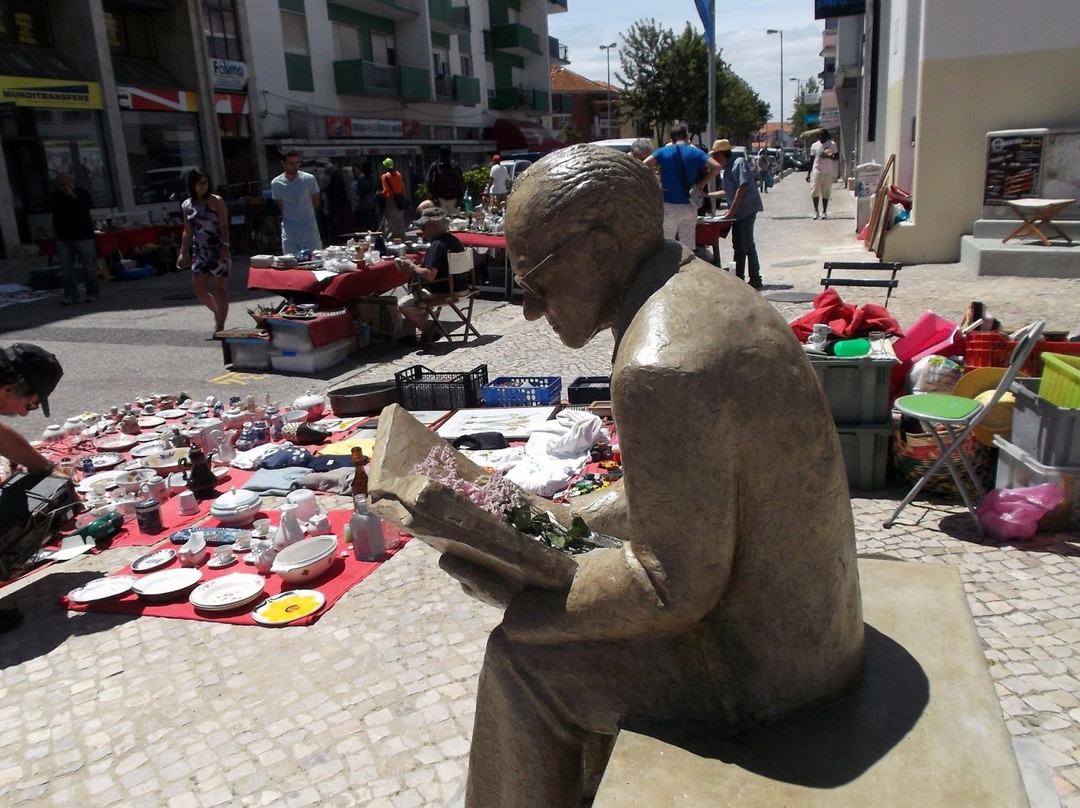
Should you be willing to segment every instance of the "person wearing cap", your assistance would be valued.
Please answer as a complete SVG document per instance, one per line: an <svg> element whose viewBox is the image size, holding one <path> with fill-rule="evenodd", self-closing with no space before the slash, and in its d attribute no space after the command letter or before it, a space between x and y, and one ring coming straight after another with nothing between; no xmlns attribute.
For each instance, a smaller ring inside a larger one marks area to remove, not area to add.
<svg viewBox="0 0 1080 808"><path fill-rule="evenodd" d="M489 174L490 179L487 191L488 195L495 201L501 205L507 198L509 191L509 174L505 166L501 165L501 155L495 154L492 158L492 163Z"/></svg>
<svg viewBox="0 0 1080 808"><path fill-rule="evenodd" d="M441 146L439 152L439 158L430 166L425 179L428 197L451 216L460 212L459 203L464 199L466 190L463 176L459 166L452 158L450 146Z"/></svg>
<svg viewBox="0 0 1080 808"><path fill-rule="evenodd" d="M703 151L688 143L686 125L676 124L670 130L671 143L655 151L643 161L646 167L659 166L664 203L664 238L677 240L692 251L696 245L697 208L690 200L689 192L695 186L700 193L720 171L720 165Z"/></svg>
<svg viewBox="0 0 1080 808"><path fill-rule="evenodd" d="M429 320L427 313L419 304L417 294L420 299L446 291L445 279L449 276L449 253L463 252L464 246L449 230L449 217L442 208L432 207L423 211L417 220L422 240L430 244L419 264L406 257L394 260L399 270L410 273L421 281L417 293L404 296L398 300L400 313L421 335L425 343L437 337L434 323Z"/></svg>
<svg viewBox="0 0 1080 808"><path fill-rule="evenodd" d="M812 198L815 220L819 219L819 197L821 201L820 218L828 219L827 211L831 194L831 188L839 173L839 149L835 141L831 139L829 129L822 129L819 133L819 140L810 147L811 168L806 181L812 184Z"/></svg>
<svg viewBox="0 0 1080 808"><path fill-rule="evenodd" d="M47 418L50 413L48 398L55 388L63 374L63 369L54 355L36 345L25 343L17 343L0 351L0 415L11 416L26 416L31 411L40 408ZM31 473L49 474L56 465L40 454L28 441L12 428L0 422L0 455L27 468Z"/></svg>
<svg viewBox="0 0 1080 808"><path fill-rule="evenodd" d="M295 254L303 250L314 251L322 248L322 240L319 232L316 214L320 204L320 190L318 182L314 175L300 170L301 157L298 151L290 150L282 155L281 162L284 172L271 180L271 196L281 207L281 230L282 250L283 254Z"/></svg>
<svg viewBox="0 0 1080 808"><path fill-rule="evenodd" d="M763 210L762 201L753 178L753 171L743 156L733 158L732 144L726 139L717 139L709 152L724 169L722 184L729 207L723 219L733 221L731 232L736 275L740 280L744 280L747 262L749 262L750 286L760 291L763 287L760 271L760 264L754 239L754 226L757 213Z"/></svg>
<svg viewBox="0 0 1080 808"><path fill-rule="evenodd" d="M409 205L405 190L404 180L401 172L395 169L394 162L391 158L386 158L381 162L385 172L380 177L381 190L385 205L385 219L382 230L392 238L404 238L405 234L404 214Z"/></svg>

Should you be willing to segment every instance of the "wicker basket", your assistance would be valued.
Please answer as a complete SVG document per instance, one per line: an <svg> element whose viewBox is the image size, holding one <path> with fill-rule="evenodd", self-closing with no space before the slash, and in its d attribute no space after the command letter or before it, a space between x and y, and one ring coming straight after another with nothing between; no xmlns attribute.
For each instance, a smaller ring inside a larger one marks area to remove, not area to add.
<svg viewBox="0 0 1080 808"><path fill-rule="evenodd" d="M940 458L941 453L933 436L928 432L916 432L904 429L899 421L894 425L893 456L893 465L899 477L913 486L930 466ZM994 469L992 450L980 442L973 436L968 436L963 447L981 483L986 487L991 486ZM961 498L947 465L943 465L924 487L922 492L955 499ZM951 442L944 427L939 427L939 433L947 446ZM962 465L962 461L956 456L954 463ZM961 478L966 480L966 471L961 471Z"/></svg>

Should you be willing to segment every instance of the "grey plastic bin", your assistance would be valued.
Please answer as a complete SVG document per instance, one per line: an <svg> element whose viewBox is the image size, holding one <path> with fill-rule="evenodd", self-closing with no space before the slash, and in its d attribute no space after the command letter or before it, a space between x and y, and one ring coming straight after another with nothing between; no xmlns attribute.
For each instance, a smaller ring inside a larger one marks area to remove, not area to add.
<svg viewBox="0 0 1080 808"><path fill-rule="evenodd" d="M889 393L891 371L898 361L894 359L879 359L861 358L855 359L810 357L810 361L823 386L836 425L879 425L890 420Z"/></svg>
<svg viewBox="0 0 1080 808"><path fill-rule="evenodd" d="M1037 394L1040 378L1018 379L1011 387L1015 400L1012 422L1011 443L1045 466L1080 466L1080 409L1064 408L1051 403Z"/></svg>

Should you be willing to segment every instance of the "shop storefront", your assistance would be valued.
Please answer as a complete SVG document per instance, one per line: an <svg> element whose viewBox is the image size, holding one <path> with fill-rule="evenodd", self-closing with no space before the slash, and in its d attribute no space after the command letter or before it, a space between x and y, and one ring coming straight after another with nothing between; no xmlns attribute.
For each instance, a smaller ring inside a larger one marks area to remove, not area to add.
<svg viewBox="0 0 1080 808"><path fill-rule="evenodd" d="M214 105L226 176L215 179L218 184L234 187L246 193L248 184L258 180L258 171L252 146L249 101L247 92L248 70L245 62L214 57L210 62L210 72L214 94Z"/></svg>
<svg viewBox="0 0 1080 808"><path fill-rule="evenodd" d="M59 173L72 174L78 185L90 191L96 208L114 205L114 195L102 132L100 86L95 82L0 75L0 132L20 241L24 243L47 234L51 229L49 197Z"/></svg>
<svg viewBox="0 0 1080 808"><path fill-rule="evenodd" d="M203 165L203 150L199 133L197 95L184 90L122 86L117 88L125 142L134 189L136 204L162 204L171 209L179 204L186 194L185 177L190 167Z"/></svg>

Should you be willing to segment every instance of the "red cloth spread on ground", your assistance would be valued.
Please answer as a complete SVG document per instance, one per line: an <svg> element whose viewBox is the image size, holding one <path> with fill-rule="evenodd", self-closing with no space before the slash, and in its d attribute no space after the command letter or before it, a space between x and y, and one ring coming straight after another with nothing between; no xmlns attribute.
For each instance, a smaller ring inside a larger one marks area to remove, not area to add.
<svg viewBox="0 0 1080 808"><path fill-rule="evenodd" d="M118 599L79 604L70 602L65 595L60 597L60 604L71 611L90 611L139 616L143 615L244 625L259 625L251 616L251 612L264 598L289 590L301 588L318 590L326 599L325 605L316 613L287 625L311 625L350 589L359 583L398 551L408 539L394 525L384 522L384 534L387 546L392 548L378 562L357 561L351 550L346 550L343 539L344 527L353 513L347 509L328 512L332 532L340 539L334 562L326 573L313 581L299 585L286 583L278 574L267 574L264 596L232 612L209 612L197 610L188 600L187 594L171 603L153 603L142 601L132 592ZM239 554L240 562L224 569L212 570L204 563L200 568L203 574L200 584L236 572L255 573L255 567L244 563L245 554ZM275 525L280 519L280 512L273 511L266 514ZM170 564L155 571L171 569L181 566L178 559L174 559ZM128 575L133 574L129 565L113 574ZM176 547L169 542L164 542L161 547Z"/></svg>
<svg viewBox="0 0 1080 808"><path fill-rule="evenodd" d="M901 336L905 333L897 321L883 305L869 303L860 305L844 303L837 292L830 287L814 298L812 311L792 321L790 325L799 342L805 342L812 332L815 324L828 323L834 335L845 338L865 336L872 331L881 331L894 335Z"/></svg>

